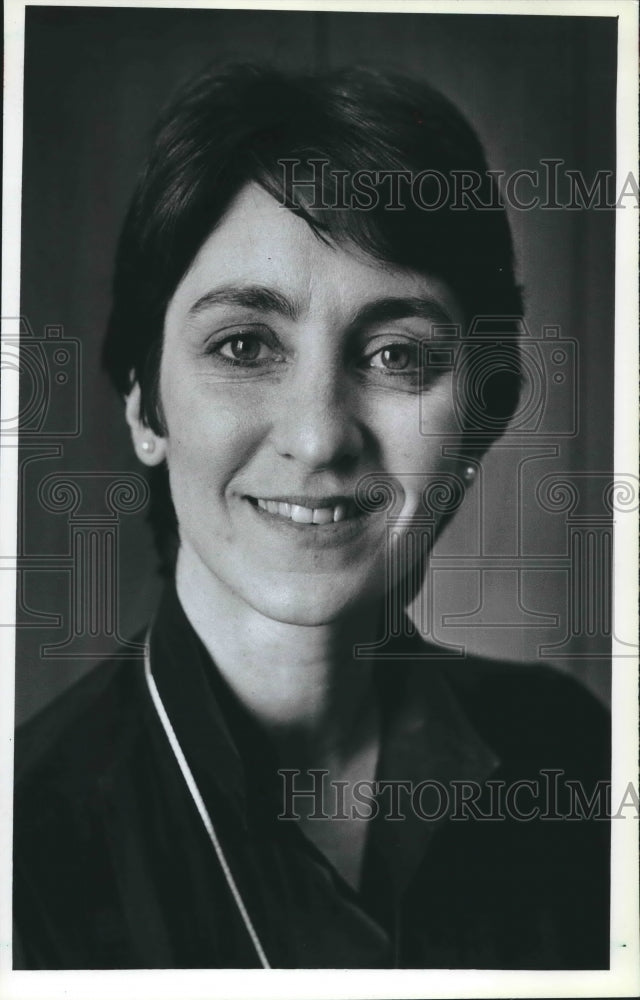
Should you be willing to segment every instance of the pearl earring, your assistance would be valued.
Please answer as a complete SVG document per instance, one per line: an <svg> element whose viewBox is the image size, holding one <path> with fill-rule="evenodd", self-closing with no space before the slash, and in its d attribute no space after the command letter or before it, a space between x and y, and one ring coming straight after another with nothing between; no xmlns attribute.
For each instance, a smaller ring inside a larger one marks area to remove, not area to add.
<svg viewBox="0 0 640 1000"><path fill-rule="evenodd" d="M148 453L152 453L155 449L155 440L144 440L141 445L143 451Z"/></svg>

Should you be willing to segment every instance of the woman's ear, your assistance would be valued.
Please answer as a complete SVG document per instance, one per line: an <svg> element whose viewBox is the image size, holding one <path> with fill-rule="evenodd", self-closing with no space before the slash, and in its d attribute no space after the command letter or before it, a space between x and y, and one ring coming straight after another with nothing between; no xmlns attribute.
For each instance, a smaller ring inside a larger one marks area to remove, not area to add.
<svg viewBox="0 0 640 1000"><path fill-rule="evenodd" d="M148 467L159 465L166 458L166 439L155 434L141 418L141 391L137 381L133 386L125 401L125 411L126 419L130 429L134 449L139 460Z"/></svg>

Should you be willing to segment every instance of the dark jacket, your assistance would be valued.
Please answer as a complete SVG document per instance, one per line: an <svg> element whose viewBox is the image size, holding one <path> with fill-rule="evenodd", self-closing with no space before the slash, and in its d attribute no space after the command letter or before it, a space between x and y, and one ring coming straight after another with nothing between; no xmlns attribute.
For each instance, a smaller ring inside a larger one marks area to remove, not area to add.
<svg viewBox="0 0 640 1000"><path fill-rule="evenodd" d="M376 670L383 728L376 816L370 819L361 892L355 893L287 815L282 779L268 741L229 692L171 590L165 596L151 636L151 669L161 698L203 798L257 934L272 967L373 967L538 969L607 968L609 959L609 827L598 794L609 779L610 747L607 712L582 687L551 668L496 663L473 657L452 660L414 636L389 642ZM95 669L21 730L17 736L14 859L15 968L31 969L142 968L238 968L258 966L257 955L153 705L141 660L115 659Z"/></svg>

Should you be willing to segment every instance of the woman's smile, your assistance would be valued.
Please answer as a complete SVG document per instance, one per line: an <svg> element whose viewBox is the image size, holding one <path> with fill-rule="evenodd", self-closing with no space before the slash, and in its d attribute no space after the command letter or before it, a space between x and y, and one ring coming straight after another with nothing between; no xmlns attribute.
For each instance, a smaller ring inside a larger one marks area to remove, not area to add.
<svg viewBox="0 0 640 1000"><path fill-rule="evenodd" d="M280 499L246 496L241 500L249 510L258 531L275 535L276 543L283 539L288 546L295 546L298 550L315 549L323 551L347 546L354 542L360 542L365 532L377 531L381 544L383 527L380 514L376 515L359 508L354 499L345 496L332 498L311 498L296 496L286 496Z"/></svg>
<svg viewBox="0 0 640 1000"><path fill-rule="evenodd" d="M355 250L323 244L307 225L254 184L243 190L197 255L167 308L160 376L160 398L167 433L154 460L166 457L184 558L198 558L212 578L254 608L278 620L310 625L332 620L363 600L377 599L392 582L386 578L388 545L400 545L412 525L427 478L452 467L442 447L459 439L452 396L452 368L426 364L423 343L438 348L438 328L463 322L459 305L447 286L435 279L375 262ZM388 482L408 474L409 487L402 487L402 524L389 533L386 511L365 509L356 500L359 481L379 474Z"/></svg>
<svg viewBox="0 0 640 1000"><path fill-rule="evenodd" d="M269 499L248 497L248 499L262 511L297 524L310 525L326 525L343 521L357 517L360 512L352 499L345 497L331 499L290 497L286 499Z"/></svg>

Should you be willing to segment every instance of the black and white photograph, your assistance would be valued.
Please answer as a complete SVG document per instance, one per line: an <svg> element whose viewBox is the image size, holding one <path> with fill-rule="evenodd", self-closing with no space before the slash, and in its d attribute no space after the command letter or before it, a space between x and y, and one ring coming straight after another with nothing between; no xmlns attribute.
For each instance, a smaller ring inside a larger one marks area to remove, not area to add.
<svg viewBox="0 0 640 1000"><path fill-rule="evenodd" d="M637 569L637 42L637 4L612 3L32 4L9 0L5 17L2 359L2 793L0 945L2 996L369 996L632 996L638 974Z"/></svg>

